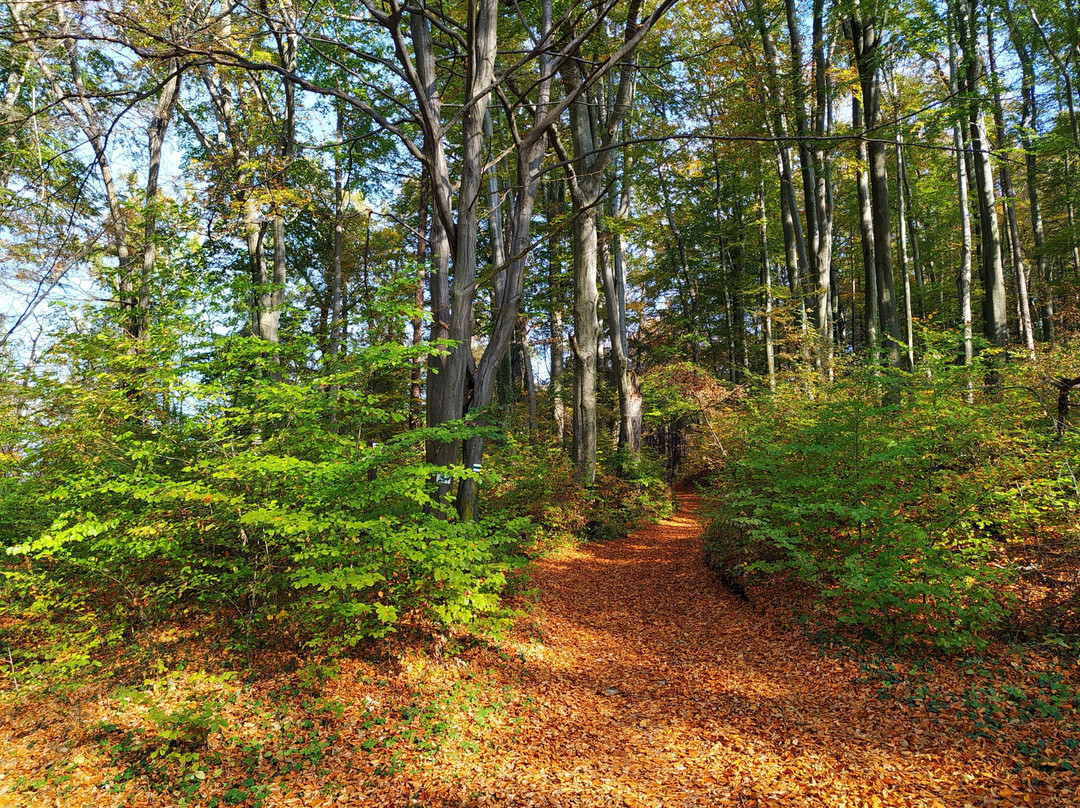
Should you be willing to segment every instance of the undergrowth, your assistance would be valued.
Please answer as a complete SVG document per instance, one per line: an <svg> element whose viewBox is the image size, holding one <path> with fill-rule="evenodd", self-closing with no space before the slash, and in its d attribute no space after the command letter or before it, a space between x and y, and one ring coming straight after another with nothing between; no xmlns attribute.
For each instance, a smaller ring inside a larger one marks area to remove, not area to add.
<svg viewBox="0 0 1080 808"><path fill-rule="evenodd" d="M951 346L928 336L927 351L919 374L855 366L811 395L789 388L751 399L739 413L743 433L721 474L714 478L715 496L705 549L715 565L745 577L787 575L817 590L820 615L856 635L895 647L929 647L945 652L979 651L1034 611L1022 574L1032 570L1044 591L1040 614L1050 620L1028 622L1034 632L1068 631L1077 621L1077 594L1067 561L1080 553L1076 517L1080 502L1072 466L1080 441L1075 430L1056 440L1053 419L1043 403L1035 369L1020 363L994 368L995 385L983 386L997 360L989 350L970 368L950 364ZM1044 560L1044 550L1052 545L1064 567L1054 570Z"/></svg>

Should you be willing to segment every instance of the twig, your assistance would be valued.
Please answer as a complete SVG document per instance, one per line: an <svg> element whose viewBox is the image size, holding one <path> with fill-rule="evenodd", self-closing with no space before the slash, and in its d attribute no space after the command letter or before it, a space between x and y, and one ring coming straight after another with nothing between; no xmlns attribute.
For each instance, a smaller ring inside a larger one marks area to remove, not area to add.
<svg viewBox="0 0 1080 808"><path fill-rule="evenodd" d="M8 651L9 663L11 667L12 671L12 677L15 687L16 693L19 693L20 689L12 654L10 645L7 650Z"/></svg>
<svg viewBox="0 0 1080 808"><path fill-rule="evenodd" d="M726 457L727 453L710 421L708 414L701 399L701 394L696 391L695 396L698 402L700 410L717 446L721 449L722 455Z"/></svg>

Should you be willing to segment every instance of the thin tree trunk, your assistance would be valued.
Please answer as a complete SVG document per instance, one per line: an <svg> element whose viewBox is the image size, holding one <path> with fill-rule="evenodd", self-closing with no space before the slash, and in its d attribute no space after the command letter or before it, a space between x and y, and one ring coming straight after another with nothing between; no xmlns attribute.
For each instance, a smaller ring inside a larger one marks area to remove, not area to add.
<svg viewBox="0 0 1080 808"><path fill-rule="evenodd" d="M1027 269L1021 243L1015 203L1015 194L1008 160L1002 160L999 166L999 172L1013 266L1016 277L1018 310L1021 336L1030 358L1035 357L1034 332L1029 299ZM1005 146L1006 131L999 83L996 79L997 71L992 13L988 11L986 23L988 50L988 61L993 90L992 99L995 125L1001 145Z"/></svg>
<svg viewBox="0 0 1080 808"><path fill-rule="evenodd" d="M764 337L767 376L770 390L775 390L776 378L775 355L772 318L773 301L771 268L769 256L767 229L767 212L765 202L764 180L763 175L758 180L757 199L761 269L761 277L763 301L763 339Z"/></svg>
<svg viewBox="0 0 1080 808"><path fill-rule="evenodd" d="M344 217L344 185L340 149L343 143L344 125L344 117L340 106L336 106L335 129L335 143L338 148L334 154L334 218L330 315L329 352L330 356L337 356L340 351L342 339L341 325L342 307L342 264ZM419 378L417 378L415 399L419 399ZM421 233L425 225L421 222L420 227ZM420 306L424 302L421 295ZM423 254L418 257L423 261Z"/></svg>
<svg viewBox="0 0 1080 808"><path fill-rule="evenodd" d="M955 9L950 5L950 15L953 19L949 27L949 64L950 68L949 83L950 95L957 99L955 120L953 126L953 137L957 166L958 207L961 223L961 248L958 287L960 301L962 334L965 365L970 365L974 357L971 293L972 271L972 234L969 195L969 183L966 130L963 100L959 96L960 81L958 58L957 27Z"/></svg>
<svg viewBox="0 0 1080 808"><path fill-rule="evenodd" d="M494 292L493 309L497 311L503 304L503 299L506 275L505 267L506 257L501 198L496 168L493 164L488 170L488 215L489 235L492 249L491 260ZM492 142L494 138L490 108L484 118L485 136Z"/></svg>
<svg viewBox="0 0 1080 808"><path fill-rule="evenodd" d="M440 405L447 399L446 386L447 356L445 352L446 342L450 337L449 280L450 244L442 218L436 214L431 216L429 297L432 316L430 335L431 346L440 350L428 357L426 380L426 423L429 428L446 422ZM426 447L427 462L439 465L451 465L457 454L456 443L429 441ZM439 483L441 497L449 488L449 483Z"/></svg>
<svg viewBox="0 0 1080 808"><path fill-rule="evenodd" d="M854 14L849 21L862 93L863 123L864 131L872 133L868 147L871 205L873 222L875 267L877 276L878 308L887 356L893 366L900 364L899 335L892 256L889 193L886 147L878 132L881 123L880 94L881 44L874 17L860 17Z"/></svg>
<svg viewBox="0 0 1080 808"><path fill-rule="evenodd" d="M920 321L925 322L926 318L925 285L924 273L920 256L919 241L919 227L913 204L912 186L909 177L906 147L898 145L899 173L899 193L904 196L908 230L908 242L910 253L911 268L915 282L917 305Z"/></svg>
<svg viewBox="0 0 1080 808"><path fill-rule="evenodd" d="M563 340L563 313L561 307L556 307L552 314L550 329L551 333L551 348L550 367L553 403L553 412L556 428L556 433L560 444L565 443L566 427L565 402L563 396L563 390L562 379L564 371L564 360L565 350Z"/></svg>
<svg viewBox="0 0 1080 808"><path fill-rule="evenodd" d="M761 0L754 0L752 11L761 41L765 59L766 81L770 96L768 100L772 113L772 122L767 124L770 136L776 140L776 145L782 204L782 217L789 285L793 301L797 302L800 328L802 332L801 350L805 361L810 360L806 303L803 279L808 271L809 259L796 196L791 148L787 140L787 125L784 113L784 99L780 77L780 61L772 34L768 26Z"/></svg>
<svg viewBox="0 0 1080 808"><path fill-rule="evenodd" d="M279 202L271 219L273 238L273 269L269 286L259 291L259 335L265 340L276 344L279 340L280 317L284 301L287 276L286 221ZM296 100L296 88L292 81L283 78L284 116L280 124L279 149L282 165L279 176L283 176L295 158ZM298 36L288 8L282 3L280 10L282 14L281 26L272 25L282 66L290 74L296 71ZM281 190L285 184L282 180L277 190Z"/></svg>
<svg viewBox="0 0 1080 808"><path fill-rule="evenodd" d="M414 302L415 314L412 320L412 344L417 350L423 341L423 320L421 315L425 300L426 263L428 256L429 183L427 171L423 169L420 176L419 189L416 257L417 261L417 272L414 290ZM424 358L418 353L413 359L410 388L410 396L412 403L410 422L416 425L422 409L422 373Z"/></svg>
<svg viewBox="0 0 1080 808"><path fill-rule="evenodd" d="M1016 24L1007 0L1003 6L1014 50L1021 64L1022 84L1021 90L1022 96L1020 131L1020 140L1025 156L1026 181L1036 258L1036 268L1041 304L1041 313L1043 340L1051 343L1054 339L1054 304L1052 278L1052 263L1047 258L1045 251L1045 238L1040 199L1037 157L1031 134L1038 127L1038 108L1035 88L1036 80L1029 43L1025 42L1022 33Z"/></svg>
<svg viewBox="0 0 1080 808"><path fill-rule="evenodd" d="M631 370L628 353L627 326L625 315L625 279L622 275L623 266L621 237L609 231L600 252L600 263L608 327L612 348L612 374L619 401L619 424L617 446L619 450L635 455L640 451L642 406L640 389L635 376ZM630 189L629 164L623 161L620 199L613 212L617 218L625 218L629 215Z"/></svg>
<svg viewBox="0 0 1080 808"><path fill-rule="evenodd" d="M1001 252L1001 242L996 211L996 203L993 173L990 158L990 146L986 132L984 112L976 90L980 67L980 60L977 48L978 29L977 18L977 0L957 0L962 31L961 44L966 65L966 89L969 93L969 123L980 213L980 225L984 290L984 332L991 345L1004 347L1008 340L1004 270Z"/></svg>
<svg viewBox="0 0 1080 808"><path fill-rule="evenodd" d="M833 213L830 192L831 168L829 158L822 144L831 133L831 101L827 70L826 43L824 39L824 0L813 0L813 44L815 97L814 131L818 138L813 153L815 183L813 201L816 211L815 223L816 231L817 306L816 325L819 331L819 349L824 348L824 360L828 374L832 374L832 353L834 341L830 339L830 315L829 300L832 287ZM795 0L788 0L789 7Z"/></svg>
<svg viewBox="0 0 1080 808"><path fill-rule="evenodd" d="M135 327L135 336L143 337L149 325L150 291L152 285L157 253L156 249L158 192L161 158L166 133L179 93L180 86L179 59L173 58L167 62L167 77L161 88L159 97L148 130L149 163L145 196L144 229L144 243Z"/></svg>
<svg viewBox="0 0 1080 808"><path fill-rule="evenodd" d="M799 28L795 0L785 0L785 10L790 42L790 67L795 121L803 188L803 195L806 223L805 237L807 244L807 271L820 280L821 272L818 262L820 256L821 222L820 211L816 201L817 183L815 172L817 168L809 141L809 126L806 109L807 103L803 75L804 68L803 59L802 36ZM822 333L827 326L816 318L815 327ZM814 39L815 67L818 41ZM821 311L820 300L815 307L817 316ZM814 297L820 297L820 281ZM824 100L818 97L817 102Z"/></svg>
<svg viewBox="0 0 1080 808"><path fill-rule="evenodd" d="M635 416L641 409L633 402L634 390L628 357L625 351L625 340L626 325L620 313L618 285L608 245L604 245L599 251L599 258L605 302L605 309L612 349L612 377L619 399L619 424L617 446L619 450L637 452L640 447L640 423L635 421Z"/></svg>
<svg viewBox="0 0 1080 808"><path fill-rule="evenodd" d="M535 436L538 430L537 415L537 400L535 376L533 366L533 353L528 331L528 323L524 315L519 315L518 337L521 353L521 358L523 369L523 379L529 416L528 427L530 436Z"/></svg>
<svg viewBox="0 0 1080 808"><path fill-rule="evenodd" d="M658 166L657 176L664 204L664 210L671 235L671 239L678 257L679 267L683 282L679 288L685 300L684 309L687 317L689 345L691 358L695 364L699 361L701 337L699 330L699 299L697 279L691 275L686 243L676 217L671 192L662 167Z"/></svg>
<svg viewBox="0 0 1080 808"><path fill-rule="evenodd" d="M1068 228L1070 234L1071 252L1071 259L1074 277L1080 277L1080 247L1077 243L1076 234L1076 221L1075 208L1073 203L1071 162L1070 152L1066 150L1063 154L1063 162L1066 191L1066 205Z"/></svg>
<svg viewBox="0 0 1080 808"><path fill-rule="evenodd" d="M898 230L900 245L901 268L905 300L905 326L906 346L905 350L907 369L913 373L915 365L912 296L909 247L907 237L907 221L906 200L903 188L904 163L903 134L898 129L896 151L898 186Z"/></svg>
<svg viewBox="0 0 1080 808"><path fill-rule="evenodd" d="M557 436L560 444L565 443L567 422L566 418L563 383L565 348L564 341L564 314L562 304L562 295L553 293L551 314L549 326L550 336L550 369L553 412ZM546 199L546 217L549 227L547 256L549 288L555 290L557 283L558 230L552 224L554 217L564 206L566 183L556 181L550 189Z"/></svg>
<svg viewBox="0 0 1080 808"><path fill-rule="evenodd" d="M876 363L878 358L875 354L879 351L877 274L874 253L874 234L868 169L868 153L865 138L859 138L858 145L857 188L860 219L861 248L864 273L864 327L866 332L867 348L872 355L871 361ZM858 131L863 125L863 118L860 89L853 90L852 103L853 127Z"/></svg>

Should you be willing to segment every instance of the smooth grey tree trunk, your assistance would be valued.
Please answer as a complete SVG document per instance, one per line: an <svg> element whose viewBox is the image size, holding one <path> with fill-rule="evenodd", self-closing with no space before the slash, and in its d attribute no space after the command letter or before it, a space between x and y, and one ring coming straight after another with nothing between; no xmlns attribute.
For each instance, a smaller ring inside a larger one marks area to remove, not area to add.
<svg viewBox="0 0 1080 808"><path fill-rule="evenodd" d="M973 324L971 297L973 243L969 197L968 150L965 105L959 95L960 81L955 15L955 9L950 5L949 46L949 85L950 95L957 100L953 128L953 138L957 167L957 196L961 227L961 249L958 279L962 335L965 365L970 365L974 359Z"/></svg>
<svg viewBox="0 0 1080 808"><path fill-rule="evenodd" d="M564 363L565 351L563 339L563 310L558 306L552 313L550 327L551 332L550 359L550 367L553 404L553 412L558 440L562 445L565 441L567 423L566 421L565 404L562 379L564 371Z"/></svg>
<svg viewBox="0 0 1080 808"><path fill-rule="evenodd" d="M919 245L919 238L920 228L913 201L912 184L909 177L906 147L901 157L899 184L899 193L904 195L908 229L908 242L909 246L912 272L915 282L916 298L920 321L926 322L925 279Z"/></svg>
<svg viewBox="0 0 1080 808"><path fill-rule="evenodd" d="M779 178L782 203L781 212L789 286L793 301L797 302L799 325L802 333L801 350L805 361L810 361L807 304L803 281L809 271L809 259L805 236L802 226L794 183L793 159L791 147L787 139L787 122L784 112L784 95L782 91L780 60L773 36L768 26L761 0L755 0L752 10L765 57L766 79L772 116L771 122L767 122L769 133L776 143Z"/></svg>
<svg viewBox="0 0 1080 808"><path fill-rule="evenodd" d="M805 236L807 247L807 271L816 281L820 280L821 270L818 265L822 224L816 199L817 183L815 172L817 168L809 139L809 128L806 93L803 77L804 71L802 37L799 26L795 0L785 0L785 11L790 43L790 75L796 134L798 138L799 161L803 188L803 201L806 221ZM827 327L827 312L824 324L817 319L821 307L815 303L815 326L819 331L819 340ZM820 283L815 283L816 288L812 294L816 299L820 294Z"/></svg>
<svg viewBox="0 0 1080 808"><path fill-rule="evenodd" d="M867 348L873 362L877 362L877 354L880 349L878 327L878 300L876 264L874 254L874 238L868 167L868 152L865 139L860 138L858 144L857 188L859 211L859 218L864 276L864 327L866 332ZM858 131L863 125L861 98L861 89L855 88L852 95L852 105L853 127Z"/></svg>
<svg viewBox="0 0 1080 808"><path fill-rule="evenodd" d="M643 421L643 403L640 385L630 366L627 335L625 257L623 240L617 227L614 232L609 231L607 241L600 253L606 317L612 346L612 374L619 401L619 425L617 441L618 449L634 455L640 452ZM618 168L621 179L619 197L614 203L613 218L617 221L629 218L631 195L631 163L627 154Z"/></svg>
<svg viewBox="0 0 1080 808"><path fill-rule="evenodd" d="M573 429L572 456L585 485L592 485L596 476L597 427L596 406L597 360L599 336L597 276L597 216L595 211L585 211L575 217L573 229L574 282L573 331L570 342L574 364Z"/></svg>
<svg viewBox="0 0 1080 808"><path fill-rule="evenodd" d="M827 373L831 375L833 344L830 321L832 317L830 294L834 285L832 276L833 228L833 207L831 203L831 171L830 158L823 145L826 139L831 133L831 101L827 70L827 59L824 29L824 0L813 0L813 38L812 42L815 90L814 131L817 138L812 152L815 184L812 202L816 209L815 225L816 229L816 311L815 324L819 332L818 344ZM789 26L792 24L789 10ZM795 0L788 0L790 6Z"/></svg>
<svg viewBox="0 0 1080 808"><path fill-rule="evenodd" d="M1038 109L1036 91L1036 80L1030 45L1024 38L1012 14L1007 0L1002 5L1008 26L1013 47L1021 66L1022 83L1021 88L1022 97L1020 129L1020 141L1024 152L1029 208L1035 251L1036 269L1041 307L1042 335L1045 342L1053 342L1055 336L1052 262L1048 260L1045 250L1045 238L1039 187L1038 161L1031 133L1038 128Z"/></svg>
<svg viewBox="0 0 1080 808"><path fill-rule="evenodd" d="M1020 238L1020 231L1017 218L1014 186L1008 160L1002 160L998 166L1013 268L1016 278L1018 311L1021 337L1030 358L1035 356L1034 332L1028 288L1028 272ZM1006 132L1000 86L997 76L993 18L991 13L987 12L986 31L988 47L988 63L992 85L992 98L995 127L999 138L1004 146Z"/></svg>
<svg viewBox="0 0 1080 808"><path fill-rule="evenodd" d="M614 99L601 103L595 94L580 93L569 108L573 159L566 162L574 216L573 241L574 265L574 334L571 342L575 371L573 456L583 482L588 486L593 485L596 475L597 424L596 419L596 385L600 330L598 316L598 284L599 214L602 207L607 169L614 155L612 145L633 103L635 72L630 65L622 64ZM585 81L581 66L577 65L562 70L568 93ZM627 418L627 435L630 440L630 402L626 399L621 407ZM622 352L622 340L613 329L613 349ZM617 307L617 289L611 288L612 304ZM629 393L629 381L623 389Z"/></svg>
<svg viewBox="0 0 1080 808"><path fill-rule="evenodd" d="M334 154L334 226L332 252L329 345L329 355L336 356L340 352L342 340L342 290L343 286L342 263L344 220L344 186L340 150L343 141L344 127L344 118L340 105L335 105L336 110L335 123L335 145L338 147ZM426 225L421 221L419 229L422 233ZM423 260L422 252L419 259Z"/></svg>
<svg viewBox="0 0 1080 808"><path fill-rule="evenodd" d="M605 303L605 311L611 343L612 380L616 388L619 400L619 425L617 441L618 449L636 453L640 451L642 406L640 388L637 384L636 375L632 373L626 349L626 323L620 308L619 286L615 271L614 261L606 244L600 251L599 256Z"/></svg>
<svg viewBox="0 0 1080 808"><path fill-rule="evenodd" d="M972 156L979 202L982 269L984 292L983 314L984 320L984 333L991 345L1004 348L1008 340L1005 283L1000 234L996 210L996 197L984 111L976 90L981 64L978 48L977 0L957 0L961 30L961 46L966 75L965 88L968 92L968 123L971 135Z"/></svg>
<svg viewBox="0 0 1080 808"><path fill-rule="evenodd" d="M877 19L854 14L848 20L862 92L863 130L871 133L868 148L871 205L873 222L875 267L877 277L878 309L887 357L893 366L900 364L899 333L893 272L892 243L886 145L877 133L882 121L880 98L881 41L876 29Z"/></svg>
<svg viewBox="0 0 1080 808"><path fill-rule="evenodd" d="M903 283L905 302L905 332L906 344L905 349L906 365L909 372L913 372L915 365L911 272L911 262L907 232L907 221L906 198L903 190L904 160L903 133L898 130L896 151L898 187L897 205L898 213L898 230L900 245L901 271L903 276Z"/></svg>
<svg viewBox="0 0 1080 808"><path fill-rule="evenodd" d="M762 325L768 383L770 390L775 390L776 378L775 351L773 336L772 311L773 307L772 280L767 230L767 213L765 201L764 179L762 175L759 179L757 191L757 207L760 253L763 306Z"/></svg>

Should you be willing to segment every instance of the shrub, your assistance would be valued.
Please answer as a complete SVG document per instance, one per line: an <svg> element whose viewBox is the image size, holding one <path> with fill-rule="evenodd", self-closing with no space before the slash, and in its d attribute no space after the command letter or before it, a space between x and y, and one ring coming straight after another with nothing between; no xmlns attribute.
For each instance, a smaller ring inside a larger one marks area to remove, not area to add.
<svg viewBox="0 0 1080 808"><path fill-rule="evenodd" d="M529 520L497 513L473 522L455 522L449 503L435 501L435 473L492 478L469 470L437 468L423 461L425 438L459 439L475 432L467 423L430 431L401 429L407 398L388 404L373 390L395 373L407 378L416 350L390 345L353 352L334 373L300 382L290 379L288 358L273 354L265 343L245 338L219 339L200 347L202 372L174 372L166 361L139 375L118 373L130 355L124 342L93 337L67 346L73 361L38 382L37 393L49 409L0 492L0 506L11 515L36 507L49 516L43 523L21 517L3 532L9 562L5 572L11 609L69 625L85 625L88 635L109 636L107 626L134 627L197 605L228 617L242 643L285 636L298 643L334 652L414 623L494 628L508 616L499 597L531 531ZM84 371L88 356L106 372ZM26 650L27 662L40 661L41 651ZM26 624L36 643L43 635Z"/></svg>
<svg viewBox="0 0 1080 808"><path fill-rule="evenodd" d="M1037 525L1067 525L1075 512L1075 493L1060 472L1067 447L1052 443L1046 413L1030 388L1006 381L993 389L969 388L969 380L982 379L980 369L947 365L948 346L931 344L921 372L912 375L859 368L809 397L789 389L745 405L746 434L721 483L724 491L706 538L708 550L720 564L761 572L786 571L820 590L822 605L841 622L896 644L928 643L943 650L984 646L1010 609L1006 584L1016 576L1005 552L1010 542L1024 540Z"/></svg>

